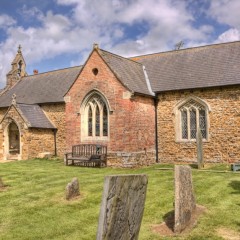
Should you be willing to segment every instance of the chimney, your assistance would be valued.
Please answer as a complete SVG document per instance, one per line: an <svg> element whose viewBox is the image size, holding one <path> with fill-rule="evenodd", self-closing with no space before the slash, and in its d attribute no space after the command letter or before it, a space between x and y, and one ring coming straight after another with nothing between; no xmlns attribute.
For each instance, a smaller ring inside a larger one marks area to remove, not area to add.
<svg viewBox="0 0 240 240"><path fill-rule="evenodd" d="M38 74L38 70L36 69L34 69L33 72L34 75Z"/></svg>

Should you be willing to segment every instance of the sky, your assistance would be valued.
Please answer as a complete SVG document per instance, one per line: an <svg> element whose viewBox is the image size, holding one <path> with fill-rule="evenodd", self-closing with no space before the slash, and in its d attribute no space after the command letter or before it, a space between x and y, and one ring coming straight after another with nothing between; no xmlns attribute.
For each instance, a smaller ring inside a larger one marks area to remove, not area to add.
<svg viewBox="0 0 240 240"><path fill-rule="evenodd" d="M12 61L16 54L20 43L22 47L22 51L27 67L27 74L32 75L34 69L43 72L84 64L92 49L94 43L98 43L100 48L126 57L173 50L176 43L183 41L185 48L240 40L240 19L239 15L240 5L240 0L39 0L0 0L0 89L6 85L6 75L10 70Z"/></svg>

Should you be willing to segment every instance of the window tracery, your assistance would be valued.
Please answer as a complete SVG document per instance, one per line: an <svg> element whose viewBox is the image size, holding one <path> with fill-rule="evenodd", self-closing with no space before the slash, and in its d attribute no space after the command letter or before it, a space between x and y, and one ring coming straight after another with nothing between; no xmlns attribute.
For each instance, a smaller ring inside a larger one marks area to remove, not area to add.
<svg viewBox="0 0 240 240"><path fill-rule="evenodd" d="M109 117L108 109L106 103L100 95L96 93L94 93L89 99L86 103L85 112L85 117L87 125L87 133L83 128L83 132L86 132L85 136L89 138L89 137L98 138L104 137L108 137ZM83 127L86 127L86 124L83 124Z"/></svg>
<svg viewBox="0 0 240 240"><path fill-rule="evenodd" d="M189 99L183 103L177 108L178 114L178 122L180 133L177 133L179 141L180 140L195 140L197 136L197 131L199 127L202 134L203 139L207 139L208 137L208 131L207 127L208 125L207 120L208 108L201 103L194 99Z"/></svg>

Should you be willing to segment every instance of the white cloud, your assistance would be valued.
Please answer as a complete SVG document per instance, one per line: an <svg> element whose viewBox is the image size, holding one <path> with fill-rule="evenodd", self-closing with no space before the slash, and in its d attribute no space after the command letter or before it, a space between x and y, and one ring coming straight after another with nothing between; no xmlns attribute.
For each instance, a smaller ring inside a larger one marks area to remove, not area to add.
<svg viewBox="0 0 240 240"><path fill-rule="evenodd" d="M44 59L51 58L67 53L78 53L86 56L92 47L92 43L97 42L101 47L125 56L145 54L151 52L173 49L175 44L181 40L187 40L193 44L207 41L208 37L213 30L211 26L205 24L197 28L193 26L194 20L194 15L188 8L188 1L168 0L90 0L55 0L55 2L62 5L63 7L67 5L73 8L65 14L57 14L50 11L46 12L42 12L36 7L28 9L25 5L20 11L23 15L28 15L27 23L37 19L38 23L37 27L17 25L14 20L10 18L9 24L6 30L7 37L5 41L0 43L0 61L2 65L0 70L0 79L5 82L5 75L16 52L18 44L23 45L23 52L27 64L33 64L39 62ZM130 31L134 30L136 26L146 30L142 32L132 33ZM0 16L0 27L1 25L1 14ZM73 61L72 64L77 62Z"/></svg>
<svg viewBox="0 0 240 240"><path fill-rule="evenodd" d="M16 22L13 18L5 14L1 14L3 15L0 15L0 28L4 28L14 25Z"/></svg>
<svg viewBox="0 0 240 240"><path fill-rule="evenodd" d="M211 1L210 9L209 14L214 18L220 23L226 24L232 27L239 28L240 26L240 16L239 18L240 1L238 0L219 0L215 1Z"/></svg>
<svg viewBox="0 0 240 240"><path fill-rule="evenodd" d="M79 3L79 0L56 0L57 3L63 5L70 5Z"/></svg>
<svg viewBox="0 0 240 240"><path fill-rule="evenodd" d="M220 35L216 41L217 43L226 42L239 41L240 39L240 31L237 29L230 29Z"/></svg>

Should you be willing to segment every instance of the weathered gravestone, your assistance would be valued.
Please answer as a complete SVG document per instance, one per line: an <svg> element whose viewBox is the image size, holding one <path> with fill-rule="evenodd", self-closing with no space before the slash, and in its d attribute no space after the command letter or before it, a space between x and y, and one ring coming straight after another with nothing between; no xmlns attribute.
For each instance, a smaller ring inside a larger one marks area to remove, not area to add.
<svg viewBox="0 0 240 240"><path fill-rule="evenodd" d="M80 195L79 187L79 183L77 178L73 178L71 182L67 184L66 189L66 198L67 200L71 200L71 199Z"/></svg>
<svg viewBox="0 0 240 240"><path fill-rule="evenodd" d="M175 233L179 233L181 232L187 227L196 208L196 204L193 189L192 179L191 168L188 166L177 166L176 164L175 169L175 208L174 231Z"/></svg>
<svg viewBox="0 0 240 240"><path fill-rule="evenodd" d="M109 176L105 177L104 189L103 194L102 201L99 218L97 237L97 240L134 240L138 239L139 232L143 215L144 207L146 196L147 187L148 179L146 175L118 175L114 176Z"/></svg>
<svg viewBox="0 0 240 240"><path fill-rule="evenodd" d="M200 128L200 126L197 131L197 140L196 138L197 144L197 155L198 169L200 169L204 167L203 149L203 145L202 136Z"/></svg>
<svg viewBox="0 0 240 240"><path fill-rule="evenodd" d="M0 188L4 188L5 186L1 177L0 178Z"/></svg>

